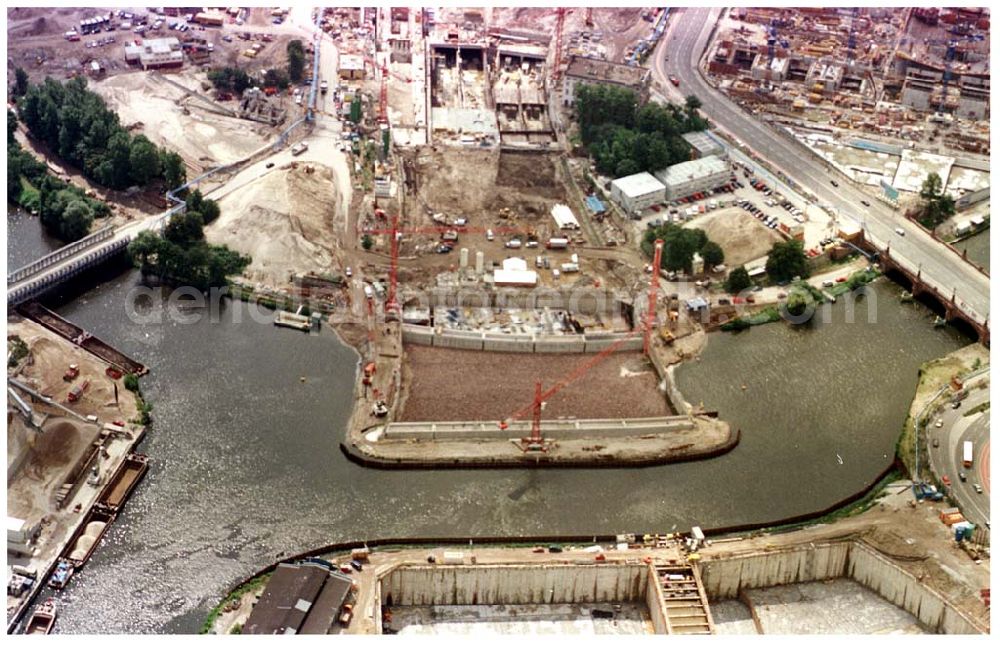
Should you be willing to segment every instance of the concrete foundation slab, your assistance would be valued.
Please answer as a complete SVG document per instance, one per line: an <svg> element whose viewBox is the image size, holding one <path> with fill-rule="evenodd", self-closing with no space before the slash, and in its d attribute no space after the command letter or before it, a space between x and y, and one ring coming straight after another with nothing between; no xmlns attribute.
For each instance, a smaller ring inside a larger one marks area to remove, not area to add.
<svg viewBox="0 0 1000 646"><path fill-rule="evenodd" d="M711 603L710 606L715 626L715 634L728 635L757 635L749 608L739 601L735 600L726 600Z"/></svg>
<svg viewBox="0 0 1000 646"><path fill-rule="evenodd" d="M562 604L514 605L411 606L393 607L390 627L403 635L589 635L653 634L652 624L643 605L636 603L616 604ZM613 613L613 618L596 618L590 613L593 609Z"/></svg>
<svg viewBox="0 0 1000 646"><path fill-rule="evenodd" d="M832 580L748 590L746 594L758 616L765 634L929 634L914 617L853 580L841 578Z"/></svg>

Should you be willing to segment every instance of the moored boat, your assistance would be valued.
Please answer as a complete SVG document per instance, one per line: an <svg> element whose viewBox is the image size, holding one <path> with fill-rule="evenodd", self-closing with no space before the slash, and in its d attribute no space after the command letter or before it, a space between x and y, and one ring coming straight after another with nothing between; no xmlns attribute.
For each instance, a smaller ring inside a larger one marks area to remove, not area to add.
<svg viewBox="0 0 1000 646"><path fill-rule="evenodd" d="M35 634L49 634L51 631L57 616L57 607L54 599L47 600L33 612L27 623L24 634L28 635Z"/></svg>
<svg viewBox="0 0 1000 646"><path fill-rule="evenodd" d="M60 559L48 582L49 586L55 589L63 589L75 571L74 564L65 559Z"/></svg>

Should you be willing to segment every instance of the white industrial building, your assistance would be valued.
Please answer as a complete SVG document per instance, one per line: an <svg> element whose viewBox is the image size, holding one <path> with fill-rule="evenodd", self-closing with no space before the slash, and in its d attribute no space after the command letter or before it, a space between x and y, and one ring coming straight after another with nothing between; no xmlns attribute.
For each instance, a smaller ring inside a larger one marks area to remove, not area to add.
<svg viewBox="0 0 1000 646"><path fill-rule="evenodd" d="M555 204L551 210L551 214L555 221L557 226L561 230L576 230L580 229L579 222L568 205L560 204Z"/></svg>
<svg viewBox="0 0 1000 646"><path fill-rule="evenodd" d="M665 188L665 199L669 201L680 199L701 192L712 190L725 184L730 180L732 173L726 162L716 156L707 156L667 167L667 168L657 172L656 176Z"/></svg>
<svg viewBox="0 0 1000 646"><path fill-rule="evenodd" d="M495 286L515 286L532 287L536 285L537 281L537 273L533 270L528 270L526 260L515 257L502 260L502 268L493 270L493 281Z"/></svg>
<svg viewBox="0 0 1000 646"><path fill-rule="evenodd" d="M637 214L655 204L662 202L664 198L664 186L658 179L648 172L643 172L616 179L611 184L611 199L629 214Z"/></svg>
<svg viewBox="0 0 1000 646"><path fill-rule="evenodd" d="M145 39L139 44L130 43L125 45L125 59L127 63L137 63L145 70L153 68L183 66L183 53L180 41L175 37L170 38Z"/></svg>

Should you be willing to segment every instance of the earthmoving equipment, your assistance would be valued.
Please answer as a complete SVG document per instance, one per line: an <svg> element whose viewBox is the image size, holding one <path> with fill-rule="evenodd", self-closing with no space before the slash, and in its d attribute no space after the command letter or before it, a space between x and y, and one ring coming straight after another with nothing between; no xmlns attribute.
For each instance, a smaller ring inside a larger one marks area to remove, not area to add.
<svg viewBox="0 0 1000 646"><path fill-rule="evenodd" d="M79 374L79 368L77 364L70 364L63 376L63 380L67 382L73 381Z"/></svg>
<svg viewBox="0 0 1000 646"><path fill-rule="evenodd" d="M376 362L369 362L364 366L363 377L363 384L367 386L367 385L371 385L373 376L376 371Z"/></svg>

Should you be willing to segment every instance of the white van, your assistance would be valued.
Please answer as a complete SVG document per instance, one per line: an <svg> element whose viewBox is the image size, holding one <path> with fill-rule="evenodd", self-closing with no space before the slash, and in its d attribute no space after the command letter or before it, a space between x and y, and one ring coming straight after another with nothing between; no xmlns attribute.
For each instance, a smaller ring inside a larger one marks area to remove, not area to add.
<svg viewBox="0 0 1000 646"><path fill-rule="evenodd" d="M495 237L493 232L492 229L487 229L486 233L486 237L487 241L493 241Z"/></svg>
<svg viewBox="0 0 1000 646"><path fill-rule="evenodd" d="M901 236L905 236L905 231L901 228L897 227L896 229L895 227L895 233Z"/></svg>

